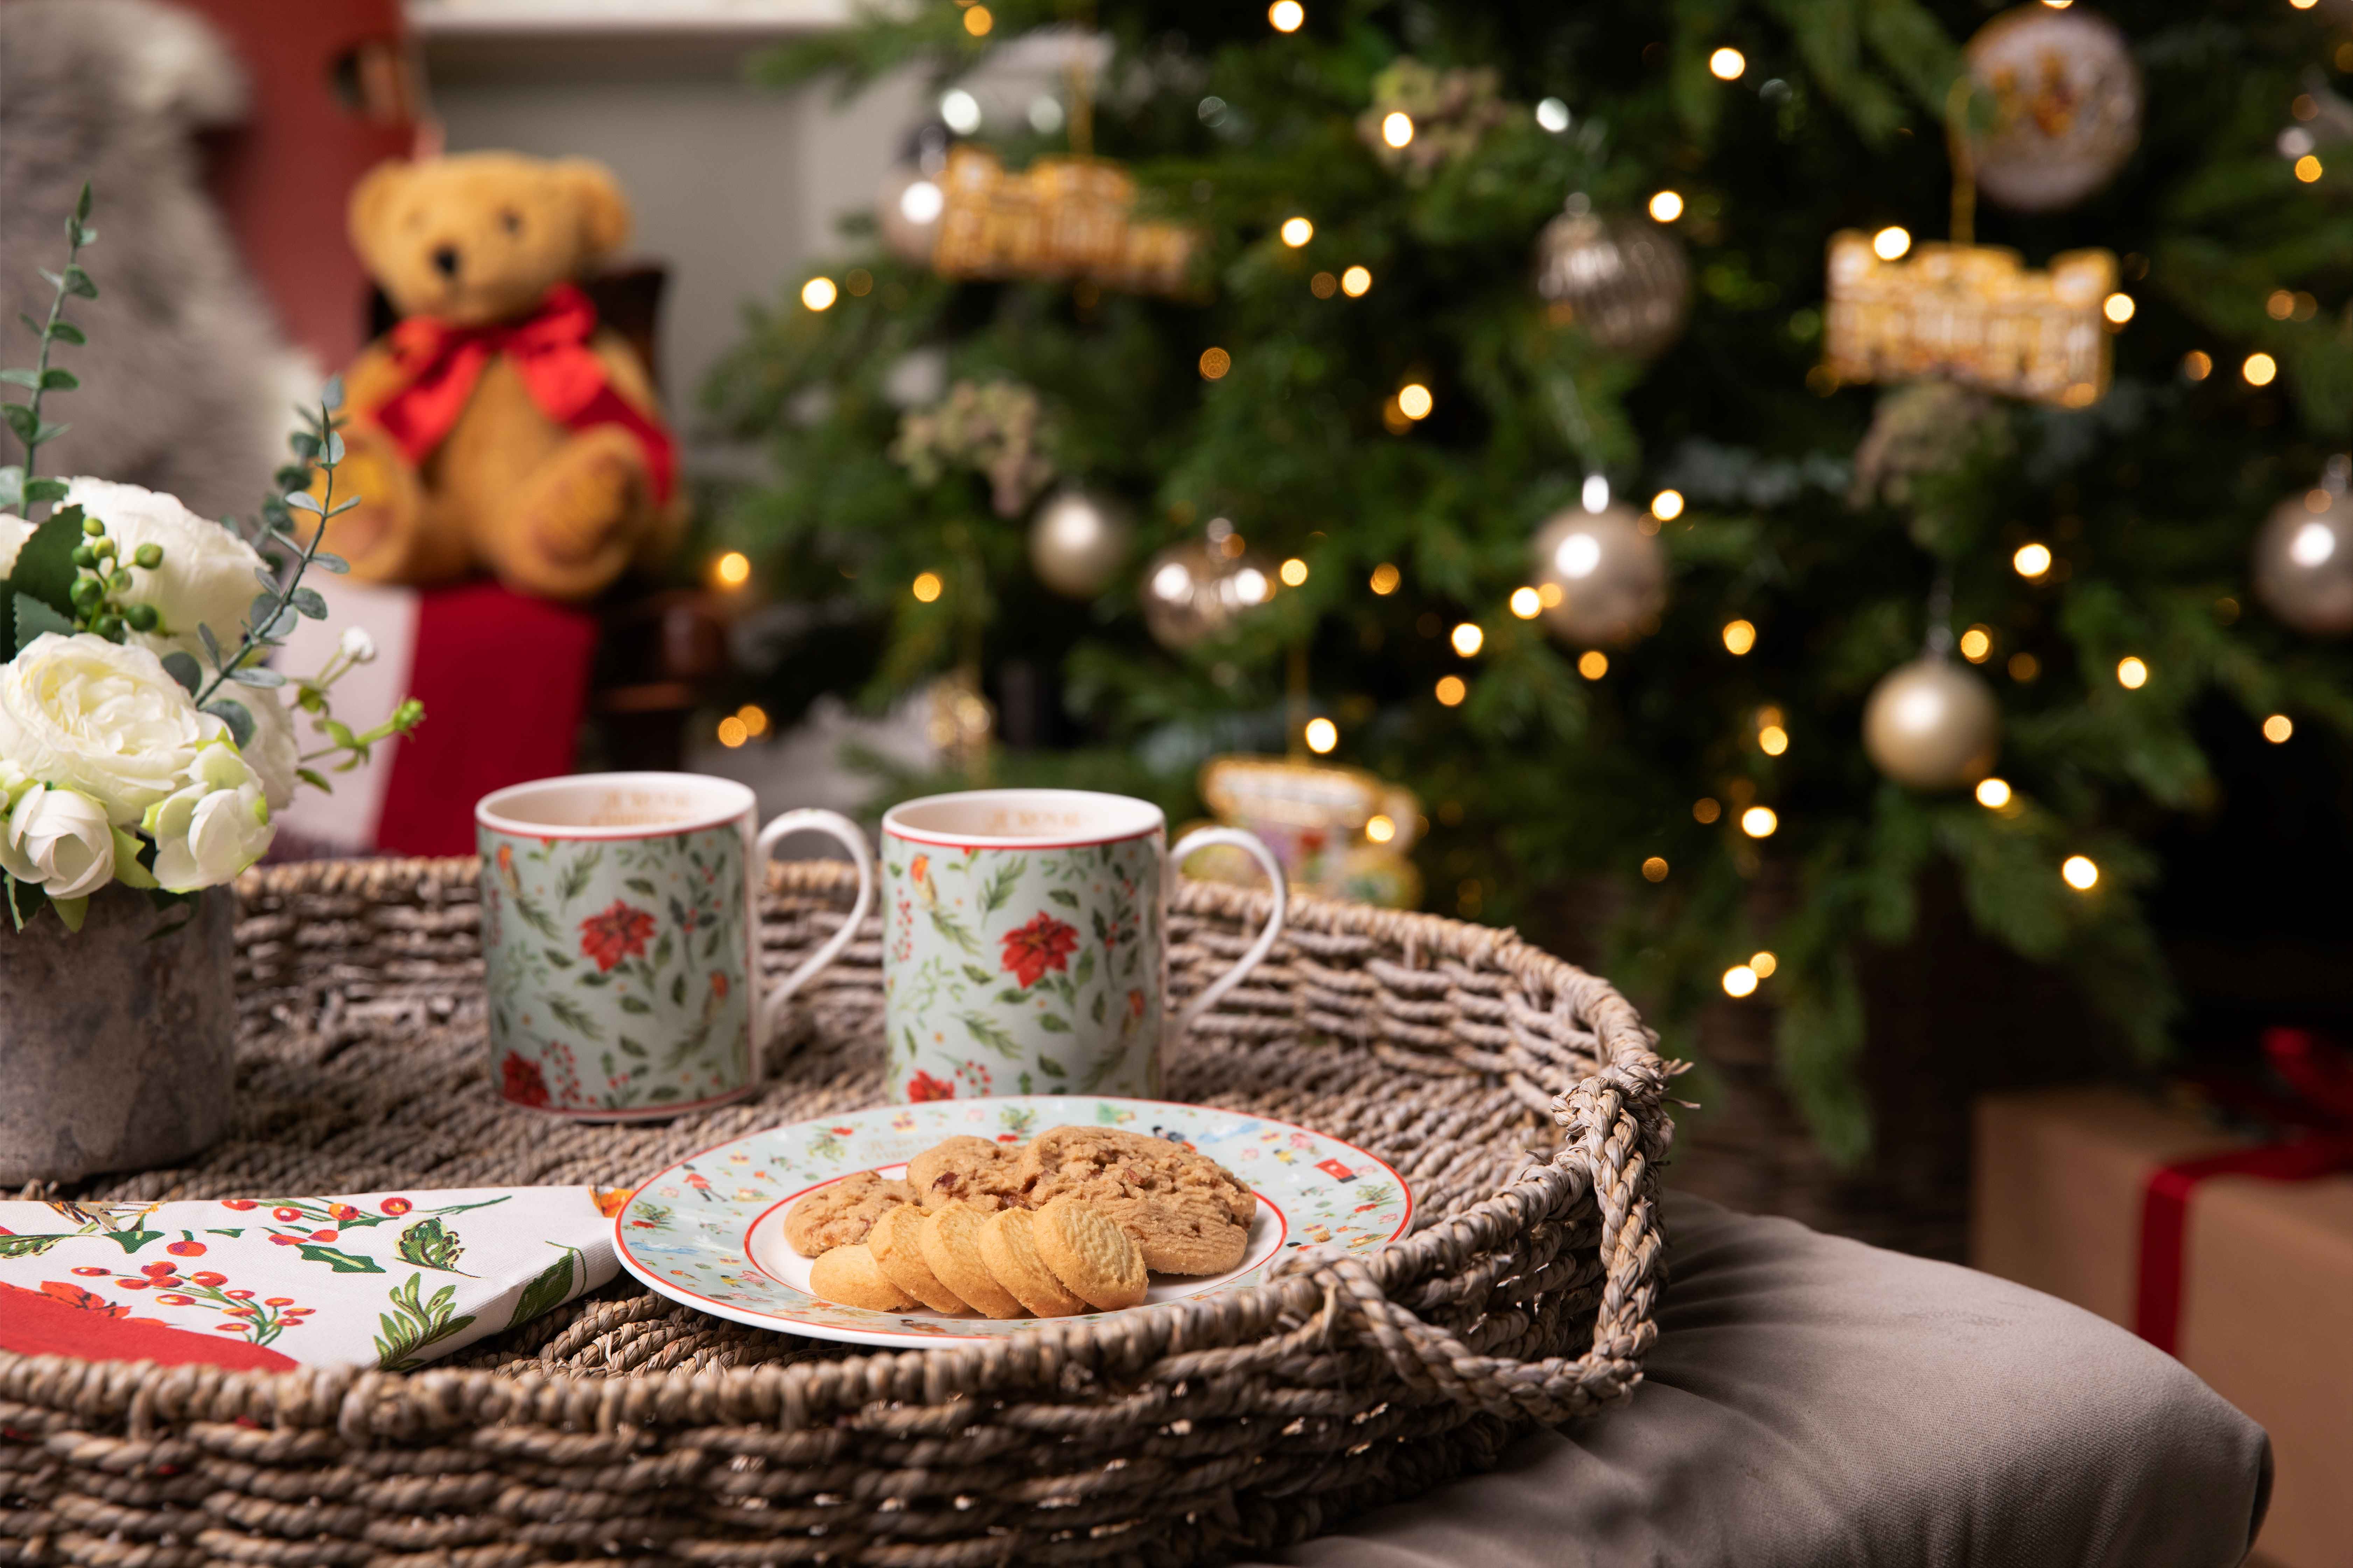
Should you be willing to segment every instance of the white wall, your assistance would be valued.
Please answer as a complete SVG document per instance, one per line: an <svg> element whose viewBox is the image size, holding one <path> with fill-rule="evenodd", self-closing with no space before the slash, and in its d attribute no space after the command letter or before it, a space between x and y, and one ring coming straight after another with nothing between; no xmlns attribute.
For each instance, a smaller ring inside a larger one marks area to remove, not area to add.
<svg viewBox="0 0 2353 1568"><path fill-rule="evenodd" d="M743 62L762 45L751 36L731 38L596 37L479 39L428 37L425 56L433 110L444 124L449 152L505 148L538 155L594 157L614 168L634 204L637 228L628 254L671 268L664 310L661 375L668 405L688 438L689 460L724 461L723 455L693 438L694 399L709 368L741 335L741 305L750 298L773 299L790 268L840 249L834 225L841 213L864 209L920 112L916 82L896 79L837 109L829 88L785 93L746 82Z"/></svg>

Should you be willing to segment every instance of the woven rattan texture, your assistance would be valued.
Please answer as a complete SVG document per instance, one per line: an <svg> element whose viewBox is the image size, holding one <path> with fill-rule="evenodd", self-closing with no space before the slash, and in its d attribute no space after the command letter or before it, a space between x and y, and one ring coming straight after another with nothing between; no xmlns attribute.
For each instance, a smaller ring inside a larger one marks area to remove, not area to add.
<svg viewBox="0 0 2353 1568"><path fill-rule="evenodd" d="M1660 1276L1651 1175L1668 1141L1663 1065L1633 1010L1605 984L1492 929L1303 899L1275 953L1170 1058L1169 1093L1312 1125L1369 1148L1404 1173L1419 1201L1415 1234L1365 1259L1298 1256L1288 1276L1259 1289L972 1348L876 1354L723 1324L621 1281L525 1329L426 1372L259 1374L0 1355L0 1561L172 1568L202 1563L477 1567L582 1558L655 1563L838 1563L916 1568L1007 1563L1187 1563L1275 1547L1493 1459L1514 1431L1602 1409L1638 1382ZM574 1127L501 1105L487 1082L473 861L318 863L254 873L240 888L241 1121L230 1139L190 1168L96 1180L74 1195L121 1198L252 1196L488 1184L617 1183L747 1131L879 1100L880 926L815 983L758 1100L659 1126ZM1189 882L1176 891L1171 929L1179 994L1240 952L1264 914L1263 896ZM771 975L839 928L850 895L847 867L806 862L775 870L763 928Z"/></svg>

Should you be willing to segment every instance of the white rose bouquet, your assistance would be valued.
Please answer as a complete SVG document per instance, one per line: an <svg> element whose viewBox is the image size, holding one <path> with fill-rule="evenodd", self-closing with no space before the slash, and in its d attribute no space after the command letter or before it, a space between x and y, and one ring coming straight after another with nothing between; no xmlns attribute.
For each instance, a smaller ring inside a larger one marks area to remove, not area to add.
<svg viewBox="0 0 2353 1568"><path fill-rule="evenodd" d="M69 256L42 331L37 367L0 371L0 382L29 389L29 400L0 410L26 451L25 465L0 470L0 877L16 930L47 905L78 931L90 897L111 882L143 890L164 908L237 877L269 848L273 812L286 806L299 783L329 787L316 763L348 771L375 742L414 728L423 715L414 700L362 734L333 718L330 691L342 674L374 657L372 644L354 627L324 670L293 680L265 661L301 617L325 618L325 601L301 580L311 568L341 573L345 563L319 549L322 525L300 537L292 514L334 515L333 474L344 453L332 413L341 397L333 384L291 442L295 461L276 475L280 489L250 531L195 516L173 497L100 479L33 478L38 447L64 427L42 421L44 395L77 386L73 375L49 363L53 345L86 341L63 313L67 300L97 294L77 255L90 240L88 188L68 228ZM306 752L299 732L304 721L320 744ZM314 470L325 474L321 498L308 494ZM26 518L44 502L53 509L37 524Z"/></svg>

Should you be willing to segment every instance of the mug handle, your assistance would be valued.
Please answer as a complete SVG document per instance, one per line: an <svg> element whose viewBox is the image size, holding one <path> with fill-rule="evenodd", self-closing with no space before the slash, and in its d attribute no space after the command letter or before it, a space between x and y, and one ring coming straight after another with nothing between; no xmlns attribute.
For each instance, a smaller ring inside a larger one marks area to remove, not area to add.
<svg viewBox="0 0 2353 1568"><path fill-rule="evenodd" d="M834 838L849 850L858 872L859 887L853 908L839 931L765 996L755 1001L755 1077L763 1071L762 1061L783 1004L853 941L874 897L874 858L861 828L839 813L818 808L800 808L781 815L759 831L746 886L755 996L759 951L758 892L776 845L786 837L800 832L819 832Z"/></svg>
<svg viewBox="0 0 2353 1568"><path fill-rule="evenodd" d="M1179 1033L1189 1031L1197 1020L1228 994L1266 956L1282 932L1287 915L1288 886L1282 868L1269 847L1255 835L1239 828L1213 826L1198 829L1178 840L1169 852L1170 873L1181 876L1180 863L1196 849L1219 845L1230 845L1250 854L1270 879L1273 903L1269 919L1252 946L1232 966L1204 988L1187 1008L1178 1024Z"/></svg>

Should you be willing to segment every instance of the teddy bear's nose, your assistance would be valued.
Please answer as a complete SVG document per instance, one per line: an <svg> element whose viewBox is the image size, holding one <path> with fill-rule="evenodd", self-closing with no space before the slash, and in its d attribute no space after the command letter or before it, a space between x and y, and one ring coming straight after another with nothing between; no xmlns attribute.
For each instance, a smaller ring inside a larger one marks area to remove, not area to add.
<svg viewBox="0 0 2353 1568"><path fill-rule="evenodd" d="M459 264L459 252L453 247L444 246L435 249L431 256L432 264L444 277L456 277Z"/></svg>

